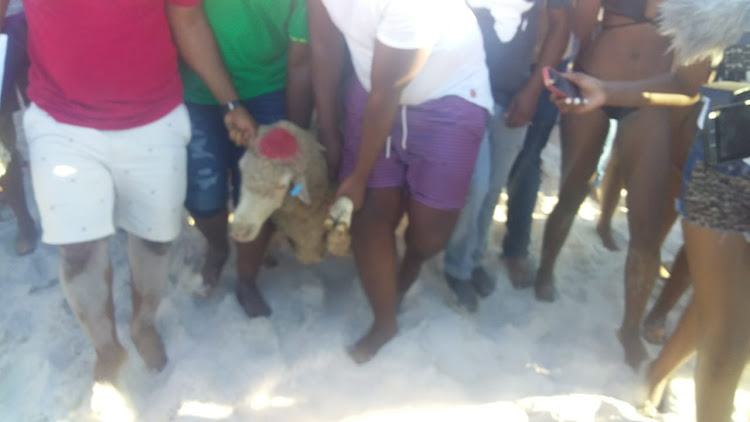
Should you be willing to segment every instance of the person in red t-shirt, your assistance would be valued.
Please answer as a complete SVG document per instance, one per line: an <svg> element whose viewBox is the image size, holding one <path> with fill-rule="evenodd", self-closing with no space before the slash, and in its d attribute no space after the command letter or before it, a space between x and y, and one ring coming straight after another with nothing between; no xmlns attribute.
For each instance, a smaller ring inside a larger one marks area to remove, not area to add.
<svg viewBox="0 0 750 422"><path fill-rule="evenodd" d="M111 286L112 272L106 241L118 226L129 234L128 254L131 266L133 312L130 332L137 349L149 368L159 372L168 360L153 320L168 278L168 247L180 231L186 187L186 145L190 137L190 124L183 103L177 60L178 51L226 108L225 121L233 141L246 144L255 134L256 122L238 102L238 95L224 67L199 0L130 0L126 2L93 2L85 0L26 0L25 5L29 30L28 47L31 63L28 94L33 103L24 116L24 127L28 142L33 184L42 222L43 242L59 246L61 261L60 281L67 299L97 351L94 380L113 383L127 355L115 332Z"/></svg>

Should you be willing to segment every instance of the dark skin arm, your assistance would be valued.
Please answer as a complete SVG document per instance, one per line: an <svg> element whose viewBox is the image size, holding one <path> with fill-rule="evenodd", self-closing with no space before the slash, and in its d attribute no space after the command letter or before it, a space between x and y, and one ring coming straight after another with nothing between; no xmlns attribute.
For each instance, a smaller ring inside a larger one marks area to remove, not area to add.
<svg viewBox="0 0 750 422"><path fill-rule="evenodd" d="M239 96L224 65L212 31L207 21L201 5L186 7L167 3L167 14L174 41L182 58L196 73L204 82L219 103L224 104L230 101L238 100ZM244 107L238 107L225 115L225 123L231 139L236 143L240 145L248 146L256 134L257 124Z"/></svg>
<svg viewBox="0 0 750 422"><path fill-rule="evenodd" d="M670 72L652 78L633 81L602 81L581 73L563 74L566 78L578 86L581 90L582 101L578 104L560 97L552 96L553 100L563 112L584 113L605 105L633 107L654 106L690 106L699 100L698 89L709 80L712 72L709 59L687 66L681 66Z"/></svg>
<svg viewBox="0 0 750 422"><path fill-rule="evenodd" d="M574 6L571 11L571 29L574 35L580 40L588 39L594 32L598 21L598 16L601 6L601 0L576 0Z"/></svg>
<svg viewBox="0 0 750 422"><path fill-rule="evenodd" d="M371 89L365 107L363 119L362 137L356 166L352 174L343 181L336 197L347 196L353 201L354 210L358 210L362 205L366 189L366 185L371 172L383 149L392 126L395 114L399 105L401 94L403 90L423 66L430 54L430 49L411 49L407 50L391 48L376 40L371 75Z"/></svg>
<svg viewBox="0 0 750 422"><path fill-rule="evenodd" d="M546 66L555 67L560 61L567 47L570 35L569 11L562 9L548 9L548 29L533 73L523 88L512 98L507 114L507 126L512 127L520 127L531 121L535 112L539 96L544 88L542 74L542 69Z"/></svg>
<svg viewBox="0 0 750 422"><path fill-rule="evenodd" d="M339 127L340 119L339 112L340 88L346 51L344 38L332 22L325 7L320 0L307 0L307 5L311 60L315 107L319 126L319 140L325 146L329 176L332 180L337 178L342 142L342 137Z"/></svg>
<svg viewBox="0 0 750 422"><path fill-rule="evenodd" d="M290 42L289 46L287 66L286 105L288 120L304 128L308 128L310 124L313 104L312 81L309 47L307 43Z"/></svg>

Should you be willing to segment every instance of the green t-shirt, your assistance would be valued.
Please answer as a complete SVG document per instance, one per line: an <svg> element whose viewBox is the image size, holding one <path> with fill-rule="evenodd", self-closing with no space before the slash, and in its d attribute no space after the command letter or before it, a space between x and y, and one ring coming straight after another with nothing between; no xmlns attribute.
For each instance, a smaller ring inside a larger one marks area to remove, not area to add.
<svg viewBox="0 0 750 422"><path fill-rule="evenodd" d="M267 93L285 89L287 78L287 59L289 42L307 43L308 36L305 0L204 0L203 5L208 20L214 32L223 59L241 99L248 99ZM195 73L183 64L180 69L183 82L186 101L203 104L218 104L205 85Z"/></svg>

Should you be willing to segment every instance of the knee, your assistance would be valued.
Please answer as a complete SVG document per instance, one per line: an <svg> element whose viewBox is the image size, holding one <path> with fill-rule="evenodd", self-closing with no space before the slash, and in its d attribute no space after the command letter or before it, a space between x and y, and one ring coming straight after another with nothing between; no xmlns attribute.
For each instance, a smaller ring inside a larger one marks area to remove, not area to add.
<svg viewBox="0 0 750 422"><path fill-rule="evenodd" d="M406 239L407 253L414 257L424 261L432 257L444 248L448 240L448 237L442 233L437 233L437 231L411 231L411 228L406 235Z"/></svg>
<svg viewBox="0 0 750 422"><path fill-rule="evenodd" d="M105 239L96 241L85 242L61 246L60 249L60 254L62 269L63 280L70 280L81 274L90 264L94 257L97 248L106 247Z"/></svg>

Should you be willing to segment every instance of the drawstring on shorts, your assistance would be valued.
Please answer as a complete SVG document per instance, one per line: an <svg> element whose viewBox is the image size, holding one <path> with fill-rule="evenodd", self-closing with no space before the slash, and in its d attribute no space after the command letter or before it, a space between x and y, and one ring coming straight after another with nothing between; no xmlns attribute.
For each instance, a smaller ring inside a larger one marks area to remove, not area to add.
<svg viewBox="0 0 750 422"><path fill-rule="evenodd" d="M405 151L407 147L408 129L406 110L407 105L403 105L401 108L402 135L401 146ZM391 149L392 137L389 135L386 141L386 149L385 158L389 160Z"/></svg>

